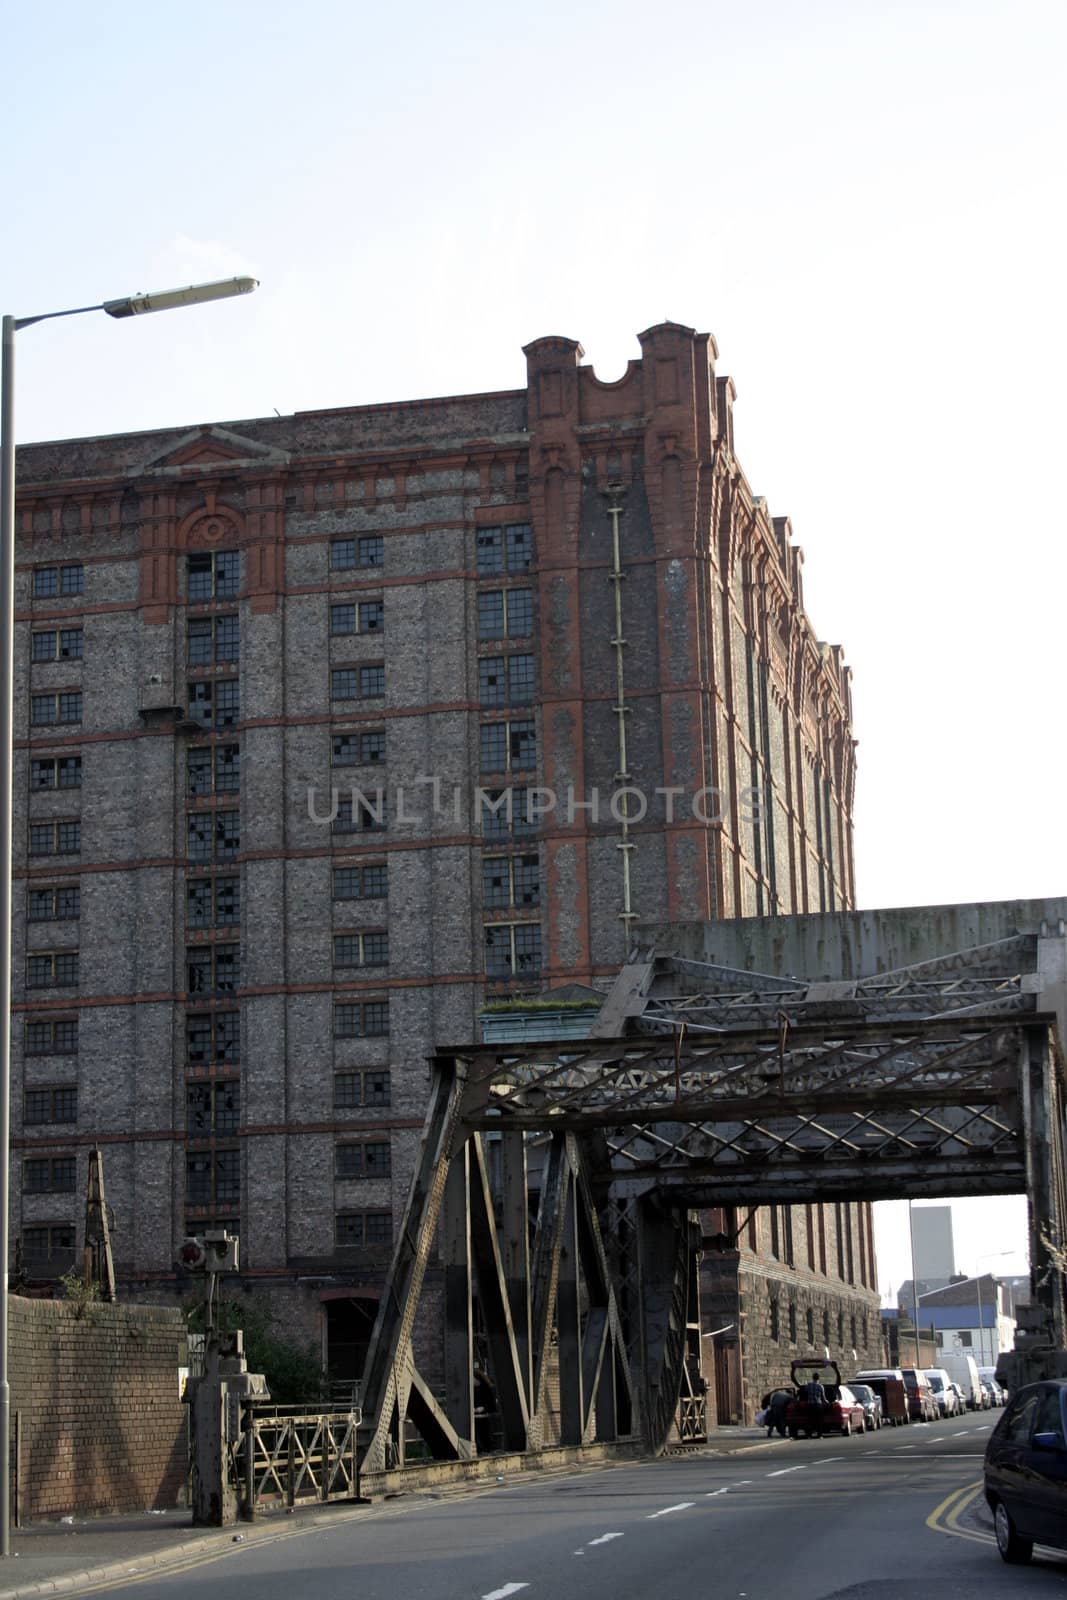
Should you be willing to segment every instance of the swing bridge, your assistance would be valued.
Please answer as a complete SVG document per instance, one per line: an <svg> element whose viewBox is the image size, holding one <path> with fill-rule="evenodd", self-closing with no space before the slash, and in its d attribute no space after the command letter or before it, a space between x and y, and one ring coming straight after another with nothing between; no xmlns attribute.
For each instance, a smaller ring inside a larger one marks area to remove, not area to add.
<svg viewBox="0 0 1067 1600"><path fill-rule="evenodd" d="M1067 1036L1067 899L675 925L644 929L585 1038L439 1050L433 1059L431 1094L408 1201L363 1372L362 1470L404 1466L417 1434L422 1456L465 1463L490 1449L522 1453L530 1465L549 1448L601 1444L658 1452L672 1438L700 1437L699 1207L1027 1192L1036 1337L1055 1350L1065 1347L1064 1248L1067 1244L1064 1040ZM485 1393L492 1395L493 1437L484 1432Z"/></svg>

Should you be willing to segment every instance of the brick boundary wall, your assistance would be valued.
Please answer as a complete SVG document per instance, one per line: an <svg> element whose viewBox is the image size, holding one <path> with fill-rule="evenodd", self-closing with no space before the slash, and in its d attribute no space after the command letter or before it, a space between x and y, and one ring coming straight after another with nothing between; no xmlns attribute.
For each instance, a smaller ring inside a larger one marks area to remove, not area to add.
<svg viewBox="0 0 1067 1600"><path fill-rule="evenodd" d="M15 1411L21 1412L19 1520L172 1508L184 1499L188 1469L188 1409L179 1397L178 1367L187 1364L186 1330L177 1309L120 1305L90 1305L80 1315L69 1302L11 1298L9 1302L9 1369L12 1416L12 1474L14 1470Z"/></svg>

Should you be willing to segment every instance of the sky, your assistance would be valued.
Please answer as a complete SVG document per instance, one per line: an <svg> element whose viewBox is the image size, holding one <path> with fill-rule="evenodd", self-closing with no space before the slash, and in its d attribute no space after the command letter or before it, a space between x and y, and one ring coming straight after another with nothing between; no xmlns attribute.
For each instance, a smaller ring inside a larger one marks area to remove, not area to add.
<svg viewBox="0 0 1067 1600"><path fill-rule="evenodd" d="M27 329L19 338L17 435L31 441L524 385L523 345L548 333L578 338L601 379L621 375L643 329L667 318L713 333L738 392L734 441L747 478L803 546L806 606L820 637L843 645L852 669L859 765L855 854L861 907L1065 895L1062 609L1065 591L1063 193L1067 6L1046 1L676 0L653 10L637 0L542 0L533 8L460 0L453 5L191 0L178 9L54 3L10 9L5 21L5 201L0 229L2 309L19 317L247 271L262 281L251 298L125 323L94 315ZM1019 1214L997 1204L983 1239L1017 1244Z"/></svg>

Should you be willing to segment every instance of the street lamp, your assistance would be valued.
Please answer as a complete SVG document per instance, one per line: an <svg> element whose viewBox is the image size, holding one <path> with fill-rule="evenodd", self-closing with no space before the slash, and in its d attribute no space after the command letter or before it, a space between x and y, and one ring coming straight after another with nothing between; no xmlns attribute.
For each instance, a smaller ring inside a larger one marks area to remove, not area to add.
<svg viewBox="0 0 1067 1600"><path fill-rule="evenodd" d="M259 285L252 277L238 277L149 294L139 294L97 304L22 318L2 317L2 379L0 383L0 1558L10 1555L9 1459L10 1407L8 1368L9 1173L12 820L12 753L14 642L15 476L14 408L15 333L40 321L101 311L116 319L189 306L250 293Z"/></svg>

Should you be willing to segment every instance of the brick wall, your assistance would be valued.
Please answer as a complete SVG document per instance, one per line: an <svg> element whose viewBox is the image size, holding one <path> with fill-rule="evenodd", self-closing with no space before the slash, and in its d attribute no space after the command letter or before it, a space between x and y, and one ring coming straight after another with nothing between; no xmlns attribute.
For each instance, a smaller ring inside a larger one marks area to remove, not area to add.
<svg viewBox="0 0 1067 1600"><path fill-rule="evenodd" d="M88 1307L80 1318L71 1303L10 1298L10 1372L12 1413L21 1412L20 1510L21 1520L175 1507L184 1494L188 1468L187 1409L178 1396L178 1367L186 1362L186 1333L180 1312L153 1307L100 1305Z"/></svg>

